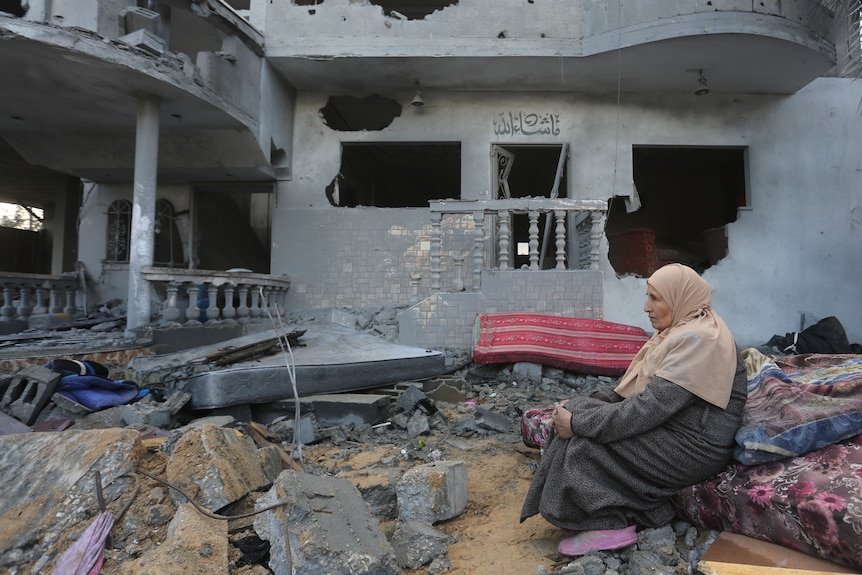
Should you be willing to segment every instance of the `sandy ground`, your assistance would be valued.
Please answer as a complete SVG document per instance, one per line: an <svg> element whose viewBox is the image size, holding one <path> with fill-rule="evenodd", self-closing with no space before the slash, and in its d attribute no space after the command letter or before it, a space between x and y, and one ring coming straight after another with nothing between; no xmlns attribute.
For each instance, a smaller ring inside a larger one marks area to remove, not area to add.
<svg viewBox="0 0 862 575"><path fill-rule="evenodd" d="M421 451L429 452L439 448L445 459L464 461L468 471L468 501L465 511L456 518L435 524L434 528L450 535L449 551L446 556L450 563L449 573L480 575L533 574L541 564L550 573L560 559L556 552L558 540L571 534L545 522L539 515L519 524L521 505L533 475L532 464L539 461L539 452L525 446L511 434L500 434L475 439L451 441L443 436L431 435ZM405 448L385 447L368 450L359 447L348 450L322 446L306 451L306 460L332 467L339 477L349 480L361 490L377 483L385 483L420 461L403 461L396 475L389 466L381 466L379 462L388 456L405 457L398 451ZM427 566L414 571L404 570L405 574L427 574ZM395 526L385 521L382 525L384 532Z"/></svg>
<svg viewBox="0 0 862 575"><path fill-rule="evenodd" d="M448 573L478 575L532 575L541 566L550 573L568 562L556 563L561 559L556 553L556 543L568 533L554 527L537 516L519 524L520 507L539 458L539 451L526 447L515 433L465 437L453 436L448 429L440 429L419 438L407 438L400 434L387 433L377 437L372 442L335 445L327 442L303 448L302 459L306 471L313 474L331 474L349 481L362 491L377 486L394 488L395 482L411 467L430 461L430 452L439 451L443 459L463 461L468 469L468 501L464 512L456 518L435 524L434 528L449 535ZM165 541L167 524L153 525L135 521L136 531L132 534L119 525L114 530L124 531L121 545L125 551L108 550L101 574L106 575L122 575L127 572L123 564L127 551L139 556ZM154 481L142 477L141 489L126 515L144 517L153 513L153 507L164 507L164 516L171 517L176 508L167 496L155 505L148 493L161 488ZM165 478L166 454L150 452L141 468ZM231 541L254 534L250 520L230 523ZM265 565L253 564L230 569L233 575L264 575L271 572ZM234 515L251 509L256 496L252 494L244 505L230 510ZM395 520L383 519L379 525L387 537L395 527ZM427 565L415 570L401 570L403 575L428 575ZM242 554L231 544L229 559L235 563Z"/></svg>

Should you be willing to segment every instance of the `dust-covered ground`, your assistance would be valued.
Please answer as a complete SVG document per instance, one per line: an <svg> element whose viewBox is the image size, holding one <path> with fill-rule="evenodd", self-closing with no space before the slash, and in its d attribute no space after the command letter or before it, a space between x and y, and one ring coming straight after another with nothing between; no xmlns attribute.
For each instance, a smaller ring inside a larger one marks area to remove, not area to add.
<svg viewBox="0 0 862 575"><path fill-rule="evenodd" d="M523 410L594 389L600 379L544 368L541 380L524 382L522 374L513 374L510 366L466 366L446 379L462 381L464 400L456 402L434 401L437 412L428 416L430 430L415 436L397 424L400 407L393 397L390 424L364 429L348 429L342 434L293 451L294 462L308 473L339 477L353 483L366 498L385 535L390 536L395 528L396 510L393 499L387 499L398 479L411 467L434 460L464 461L468 476L468 500L465 511L453 519L435 524L434 528L448 535L448 553L416 570L402 570L404 575L447 573L481 575L563 573L582 573L589 563L591 571L603 575L644 573L691 574L694 560L715 534L680 523L667 527L675 551L654 554L648 568L630 562L634 548L575 560L557 555L557 541L572 534L550 525L537 515L520 524L520 507L540 457L540 452L523 444L518 427ZM116 575L128 573L124 564L164 541L167 522L155 526L152 521L120 522L116 529L122 531L114 549L108 551L102 573ZM270 574L265 543L258 539L249 518L229 522L231 574ZM172 516L175 509L163 486L142 477L141 494L126 513L132 517ZM505 429L487 429L477 422L477 409L491 411L509 423ZM162 477L167 456L158 450L149 453L143 469ZM257 494L219 513L232 516L253 509ZM180 572L195 572L189 560L178 554L175 562ZM538 366L526 366L536 375Z"/></svg>
<svg viewBox="0 0 862 575"><path fill-rule="evenodd" d="M589 573L599 575L694 574L697 560L717 534L681 522L641 534L639 545L616 552L598 554L573 560L556 554L557 541L572 534L550 525L537 515L520 524L520 508L541 454L523 443L518 426L524 410L593 391L597 385L614 383L613 379L587 376L532 364L472 365L468 351L445 349L451 372L441 378L462 391L454 397L435 398L433 380L410 382L368 392L392 395L390 418L384 425L347 429L300 448L291 440L289 426L268 426L268 431L292 452L293 466L308 473L345 478L359 489L387 537L394 532L397 513L393 488L400 477L414 466L436 460L464 461L468 478L468 500L463 514L432 526L448 536L448 552L418 569L401 571L403 575L450 573L477 575L540 575L546 573ZM101 572L106 575L128 575L150 572L132 564L166 541L168 528L178 508L169 488L142 475L134 495L116 520ZM272 573L268 563L268 544L256 535L251 517L228 521L229 573L252 575ZM404 424L407 418L396 398L410 384L427 391L435 409L427 416L427 430ZM391 309L371 311L356 324L359 328L390 339L394 315ZM203 567L195 554L176 552L169 572L162 567L152 573L199 573ZM164 478L169 455L162 449L150 449L139 469ZM222 515L240 515L254 510L255 501L264 493L251 493L239 502L217 512ZM179 412L177 425L186 424L202 414ZM324 319L305 314L290 320L287 325ZM493 425L484 425L477 412L493 413ZM208 548L208 542L189 542L190 549ZM231 425L244 430L242 421Z"/></svg>

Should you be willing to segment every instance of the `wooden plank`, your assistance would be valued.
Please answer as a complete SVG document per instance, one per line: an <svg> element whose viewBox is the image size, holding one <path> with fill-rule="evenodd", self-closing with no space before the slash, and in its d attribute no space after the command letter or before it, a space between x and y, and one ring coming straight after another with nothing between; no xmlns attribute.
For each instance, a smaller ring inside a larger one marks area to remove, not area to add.
<svg viewBox="0 0 862 575"><path fill-rule="evenodd" d="M719 575L813 575L845 573L858 573L858 570L772 543L735 533L722 532L704 553L700 563L711 568Z"/></svg>
<svg viewBox="0 0 862 575"><path fill-rule="evenodd" d="M739 563L727 563L712 561L701 561L698 566L704 575L816 575L834 575L836 571L819 571L804 569L799 569L754 565L750 565Z"/></svg>

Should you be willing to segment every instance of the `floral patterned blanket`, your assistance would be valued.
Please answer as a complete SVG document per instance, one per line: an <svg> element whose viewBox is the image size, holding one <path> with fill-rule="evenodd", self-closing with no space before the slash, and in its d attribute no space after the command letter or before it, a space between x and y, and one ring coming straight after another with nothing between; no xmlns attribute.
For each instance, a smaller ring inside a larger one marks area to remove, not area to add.
<svg viewBox="0 0 862 575"><path fill-rule="evenodd" d="M716 477L682 490L672 500L678 516L692 523L711 529L732 532L767 541L837 563L862 570L862 435L796 457L750 466L733 463Z"/></svg>
<svg viewBox="0 0 862 575"><path fill-rule="evenodd" d="M682 490L672 500L679 517L707 528L732 532L771 542L862 571L862 355L810 354L770 358L752 348L743 352L748 376L748 399L742 425L737 434L736 460L716 477Z"/></svg>
<svg viewBox="0 0 862 575"><path fill-rule="evenodd" d="M810 354L769 358L753 348L743 350L748 377L748 398L742 424L736 436L737 444L734 457L740 464L751 465L773 461L808 453L862 433L862 355Z"/></svg>

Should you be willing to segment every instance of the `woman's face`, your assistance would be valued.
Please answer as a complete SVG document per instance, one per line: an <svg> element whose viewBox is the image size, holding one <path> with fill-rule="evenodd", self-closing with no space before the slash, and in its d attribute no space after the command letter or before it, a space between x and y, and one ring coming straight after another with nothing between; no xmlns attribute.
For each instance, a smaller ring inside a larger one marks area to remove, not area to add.
<svg viewBox="0 0 862 575"><path fill-rule="evenodd" d="M671 326L672 320L672 311L669 305L655 289L652 285L647 284L647 296L643 311L648 314L652 327L658 331L661 331Z"/></svg>

